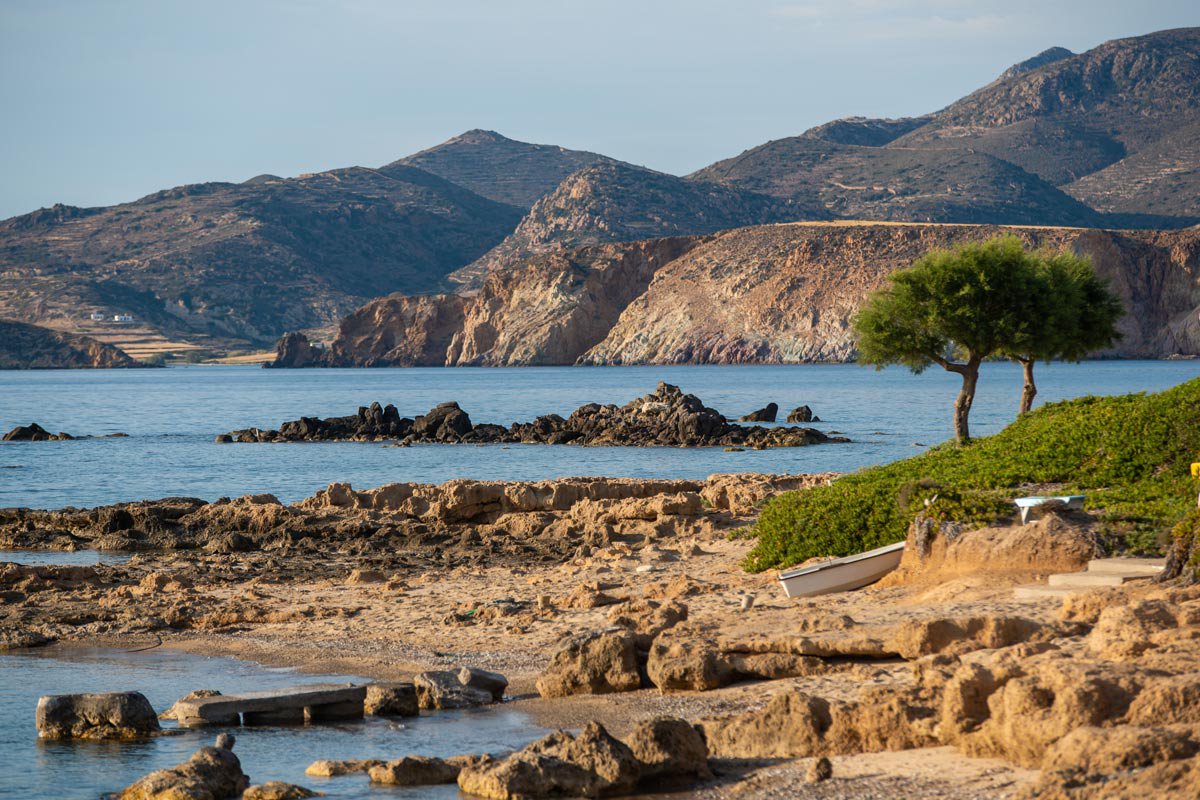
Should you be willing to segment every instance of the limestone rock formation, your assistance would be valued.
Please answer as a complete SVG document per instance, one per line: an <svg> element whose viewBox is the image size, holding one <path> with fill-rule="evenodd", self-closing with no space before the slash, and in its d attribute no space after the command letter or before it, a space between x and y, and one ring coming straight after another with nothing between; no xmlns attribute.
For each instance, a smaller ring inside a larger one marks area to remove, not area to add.
<svg viewBox="0 0 1200 800"><path fill-rule="evenodd" d="M138 692L114 692L107 693L78 694L45 696L39 699L36 712L36 727L40 738L50 740L83 739L134 739L153 735L160 730L158 718L146 697Z"/></svg>
<svg viewBox="0 0 1200 800"><path fill-rule="evenodd" d="M155 771L143 777L117 795L117 800L178 800L188 798L219 800L240 797L249 785L249 778L243 773L239 759L230 749L219 747L204 747L197 751L185 762L175 767Z"/></svg>
<svg viewBox="0 0 1200 800"><path fill-rule="evenodd" d="M604 694L631 691L641 688L642 680L638 665L637 638L624 630L581 633L568 638L552 657L550 663L537 680L537 689L543 698L560 697L578 694Z"/></svg>
<svg viewBox="0 0 1200 800"><path fill-rule="evenodd" d="M419 712L419 702L415 685L410 682L394 682L392 683L376 683L368 685L364 706L364 714L378 716L416 716Z"/></svg>
<svg viewBox="0 0 1200 800"><path fill-rule="evenodd" d="M871 224L863 223L797 224L745 228L693 239L671 239L604 246L539 258L492 276L474 296L391 297L366 305L345 320L339 335L320 359L299 362L333 366L624 364L846 362L856 357L850 321L868 292L882 285L890 271L906 266L925 252L1012 231L1030 245L1063 248L1088 256L1130 312L1117 325L1124 337L1106 356L1146 358L1200 354L1200 308L1194 300L1200 268L1200 231L1115 231L1036 227L1005 229L987 225ZM276 364L289 367L288 352L282 352Z"/></svg>

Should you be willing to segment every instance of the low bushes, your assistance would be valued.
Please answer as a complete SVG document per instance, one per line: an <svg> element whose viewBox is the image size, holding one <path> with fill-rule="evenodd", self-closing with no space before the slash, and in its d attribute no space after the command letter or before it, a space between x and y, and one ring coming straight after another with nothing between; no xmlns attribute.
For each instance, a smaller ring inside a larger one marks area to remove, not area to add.
<svg viewBox="0 0 1200 800"><path fill-rule="evenodd" d="M1200 382L1199 378L1155 395L1138 394L1104 398L1090 397L1047 405L1023 416L999 434L960 447L947 443L917 457L847 475L830 485L781 495L767 502L753 530L759 541L744 565L751 571L791 565L815 556L846 555L901 540L924 499L938 493L937 515L981 524L1014 511L1011 499L1051 485L1054 493L1087 493L1087 506L1100 514L1105 530L1119 549L1145 553L1160 551L1172 526L1195 504L1195 486L1189 474L1190 463L1200 460Z"/></svg>

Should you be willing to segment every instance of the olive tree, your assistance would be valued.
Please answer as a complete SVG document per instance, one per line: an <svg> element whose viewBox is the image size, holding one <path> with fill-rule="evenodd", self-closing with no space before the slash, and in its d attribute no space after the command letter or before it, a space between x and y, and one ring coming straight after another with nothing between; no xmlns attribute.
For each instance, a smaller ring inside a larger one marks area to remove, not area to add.
<svg viewBox="0 0 1200 800"><path fill-rule="evenodd" d="M1034 310L1031 298L1037 287L1035 261L1016 237L1009 235L928 253L906 268L891 274L888 285L871 295L853 321L860 362L878 367L900 363L918 374L934 364L961 376L961 385L954 407L954 432L960 445L970 441L969 417L976 391L981 363L989 358L1007 354L1027 333Z"/></svg>
<svg viewBox="0 0 1200 800"><path fill-rule="evenodd" d="M1034 379L1035 362L1057 360L1078 361L1090 353L1110 346L1122 337L1115 327L1124 313L1123 306L1093 269L1090 259L1064 250L1059 252L1043 251L1035 254L1035 292L1031 299L1031 320L1005 351L1005 355L1022 365L1024 377L1019 412L1023 414L1030 410L1037 391Z"/></svg>

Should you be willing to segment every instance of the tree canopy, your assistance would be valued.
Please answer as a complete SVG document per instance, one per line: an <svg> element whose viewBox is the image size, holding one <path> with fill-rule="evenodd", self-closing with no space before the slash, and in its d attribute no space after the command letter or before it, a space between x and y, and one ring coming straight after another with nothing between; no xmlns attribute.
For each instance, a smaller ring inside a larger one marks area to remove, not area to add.
<svg viewBox="0 0 1200 800"><path fill-rule="evenodd" d="M900 363L918 374L934 364L962 376L962 386L955 403L954 426L958 443L970 441L969 420L981 363L988 358L1005 357L1020 362L1025 370L1020 412L1028 411L1037 392L1032 372L1036 360L1078 360L1092 352L1112 345L1121 336L1114 327L1123 314L1123 306L1093 270L1090 260L1067 251L1028 251L1015 235L1003 235L925 254L910 267L893 273L888 285L871 295L854 320L860 362L878 367Z"/></svg>

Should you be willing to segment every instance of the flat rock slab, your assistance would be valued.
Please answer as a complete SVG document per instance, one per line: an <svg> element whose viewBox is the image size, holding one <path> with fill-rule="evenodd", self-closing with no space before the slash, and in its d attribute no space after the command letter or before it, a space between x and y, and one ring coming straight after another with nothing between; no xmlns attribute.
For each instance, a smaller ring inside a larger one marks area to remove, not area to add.
<svg viewBox="0 0 1200 800"><path fill-rule="evenodd" d="M236 723L240 715L250 715L246 724L302 721L305 714L313 721L361 717L367 688L350 684L312 684L292 688L246 693L239 695L224 695L179 701L175 707L177 720L183 725L230 724Z"/></svg>

